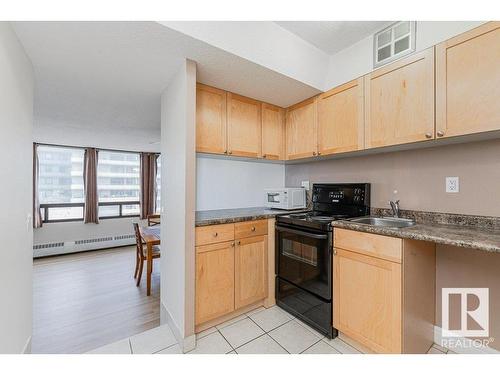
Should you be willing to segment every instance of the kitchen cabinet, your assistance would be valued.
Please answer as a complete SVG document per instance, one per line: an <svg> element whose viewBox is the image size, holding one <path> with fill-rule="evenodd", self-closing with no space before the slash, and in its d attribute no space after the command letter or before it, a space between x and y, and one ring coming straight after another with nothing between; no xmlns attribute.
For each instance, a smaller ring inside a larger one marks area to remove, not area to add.
<svg viewBox="0 0 500 375"><path fill-rule="evenodd" d="M229 155L249 157L255 158L260 157L261 153L262 128L261 127L261 102L245 97L231 93L227 93L227 127L228 141L227 152Z"/></svg>
<svg viewBox="0 0 500 375"><path fill-rule="evenodd" d="M267 262L268 258L267 251L267 235L243 238L236 240L235 253L235 310L265 298L267 294Z"/></svg>
<svg viewBox="0 0 500 375"><path fill-rule="evenodd" d="M335 228L334 233L335 250L333 263L334 275L334 301L333 324L339 331L377 353L425 353L433 343L435 304L435 244L412 240L404 240L390 237Z"/></svg>
<svg viewBox="0 0 500 375"><path fill-rule="evenodd" d="M196 248L196 276L195 285L196 295L195 300L196 308L195 319L197 325L233 311L235 304L234 286L235 284L235 264L234 241L198 246Z"/></svg>
<svg viewBox="0 0 500 375"><path fill-rule="evenodd" d="M359 78L331 90L320 95L318 101L318 154L323 155L359 150L364 149L364 83L363 78Z"/></svg>
<svg viewBox="0 0 500 375"><path fill-rule="evenodd" d="M434 48L430 48L381 68L365 76L365 148L371 148L430 140L435 138L434 132L435 128L434 114Z"/></svg>
<svg viewBox="0 0 500 375"><path fill-rule="evenodd" d="M266 159L279 160L285 160L285 111L283 108L271 105L266 103L262 103L262 157Z"/></svg>
<svg viewBox="0 0 500 375"><path fill-rule="evenodd" d="M296 159L316 156L318 151L317 146L317 97L313 97L295 105L287 109L286 118L286 147L287 159Z"/></svg>
<svg viewBox="0 0 500 375"><path fill-rule="evenodd" d="M231 313L244 312L243 309L260 302L263 304L268 295L269 288L268 277L268 219L198 227L195 230L196 256L195 295L195 324L198 330L219 323L232 317Z"/></svg>
<svg viewBox="0 0 500 375"><path fill-rule="evenodd" d="M227 150L226 145L226 92L215 88L198 83L196 95L196 151L199 152L220 154L224 154Z"/></svg>
<svg viewBox="0 0 500 375"><path fill-rule="evenodd" d="M498 104L500 100L500 22L489 22L479 27L448 40L436 46L436 133L438 138L443 138L496 130L500 130L500 108Z"/></svg>

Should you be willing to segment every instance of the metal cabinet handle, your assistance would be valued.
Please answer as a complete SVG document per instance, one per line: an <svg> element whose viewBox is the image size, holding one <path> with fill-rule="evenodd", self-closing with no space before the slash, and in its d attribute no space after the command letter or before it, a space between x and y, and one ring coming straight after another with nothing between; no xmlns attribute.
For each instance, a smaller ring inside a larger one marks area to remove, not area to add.
<svg viewBox="0 0 500 375"><path fill-rule="evenodd" d="M313 156L316 156L316 152L313 152Z"/></svg>
<svg viewBox="0 0 500 375"><path fill-rule="evenodd" d="M432 138L432 134L430 133L425 133L425 137L429 139Z"/></svg>
<svg viewBox="0 0 500 375"><path fill-rule="evenodd" d="M253 226L251 229L251 231L255 231L257 229Z"/></svg>
<svg viewBox="0 0 500 375"><path fill-rule="evenodd" d="M263 158L266 158L267 156L267 154L263 154Z"/></svg>
<svg viewBox="0 0 500 375"><path fill-rule="evenodd" d="M235 243L233 241L231 244L231 247L234 247L235 245Z"/></svg>
<svg viewBox="0 0 500 375"><path fill-rule="evenodd" d="M216 231L214 234L214 237L217 237L218 235L218 233Z"/></svg>
<svg viewBox="0 0 500 375"><path fill-rule="evenodd" d="M240 245L241 243L241 241L239 241L238 240L237 245Z"/></svg>
<svg viewBox="0 0 500 375"><path fill-rule="evenodd" d="M337 251L335 248L333 251L334 256L335 255L337 255Z"/></svg>
<svg viewBox="0 0 500 375"><path fill-rule="evenodd" d="M438 137L443 137L444 135L444 131L438 131L437 134Z"/></svg>
<svg viewBox="0 0 500 375"><path fill-rule="evenodd" d="M318 150L317 155L321 155L321 152L319 151Z"/></svg>
<svg viewBox="0 0 500 375"><path fill-rule="evenodd" d="M228 154L231 155L232 153L231 149L230 151L229 149Z"/></svg>

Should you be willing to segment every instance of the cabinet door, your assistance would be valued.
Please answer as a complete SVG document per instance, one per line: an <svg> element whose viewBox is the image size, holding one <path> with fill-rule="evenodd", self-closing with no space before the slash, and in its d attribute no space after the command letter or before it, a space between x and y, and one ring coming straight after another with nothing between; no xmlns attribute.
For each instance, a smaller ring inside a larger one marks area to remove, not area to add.
<svg viewBox="0 0 500 375"><path fill-rule="evenodd" d="M263 299L267 297L267 261L268 257L267 252L267 236L257 236L253 237L245 238L237 241L235 251L235 309L245 306Z"/></svg>
<svg viewBox="0 0 500 375"><path fill-rule="evenodd" d="M436 48L436 128L438 137L450 137L500 129L500 22L491 22L439 44Z"/></svg>
<svg viewBox="0 0 500 375"><path fill-rule="evenodd" d="M261 154L261 102L248 98L234 94L228 93L228 154L230 155L250 157L259 157Z"/></svg>
<svg viewBox="0 0 500 375"><path fill-rule="evenodd" d="M321 94L318 100L318 154L329 154L359 150L364 149L364 92L363 77Z"/></svg>
<svg viewBox="0 0 500 375"><path fill-rule="evenodd" d="M434 49L431 48L377 70L365 76L365 100L366 148L370 148L415 142L433 139L435 126L434 115Z"/></svg>
<svg viewBox="0 0 500 375"><path fill-rule="evenodd" d="M402 331L401 264L371 257L340 249L336 249L336 254L334 258L334 327L376 352L383 353L401 353Z"/></svg>
<svg viewBox="0 0 500 375"><path fill-rule="evenodd" d="M285 126L285 112L283 108L264 103L262 103L262 157L267 159L284 160Z"/></svg>
<svg viewBox="0 0 500 375"><path fill-rule="evenodd" d="M234 309L234 262L235 258L234 247L235 245L233 241L220 243L196 247L196 269L195 292L196 296L195 315L195 323L198 324L208 321L233 311Z"/></svg>
<svg viewBox="0 0 500 375"><path fill-rule="evenodd" d="M294 159L311 157L317 155L317 98L314 97L288 108L286 116L286 145L287 159Z"/></svg>
<svg viewBox="0 0 500 375"><path fill-rule="evenodd" d="M215 88L200 84L197 84L196 107L196 148L197 152L224 154L226 151L226 92Z"/></svg>

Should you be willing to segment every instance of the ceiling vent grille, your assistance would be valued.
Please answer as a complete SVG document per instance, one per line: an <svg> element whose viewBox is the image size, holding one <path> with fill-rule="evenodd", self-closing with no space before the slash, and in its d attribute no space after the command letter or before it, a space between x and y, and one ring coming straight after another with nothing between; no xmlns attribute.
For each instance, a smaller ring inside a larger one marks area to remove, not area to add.
<svg viewBox="0 0 500 375"><path fill-rule="evenodd" d="M386 64L408 54L415 51L416 31L416 21L403 21L401 22L397 22L375 34L373 42L374 46L374 67L376 68Z"/></svg>

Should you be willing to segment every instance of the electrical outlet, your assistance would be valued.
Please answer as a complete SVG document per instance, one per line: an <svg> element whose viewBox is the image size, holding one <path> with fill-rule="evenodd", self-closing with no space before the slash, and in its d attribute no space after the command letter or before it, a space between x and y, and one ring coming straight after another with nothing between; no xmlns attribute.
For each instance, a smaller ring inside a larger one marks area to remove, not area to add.
<svg viewBox="0 0 500 375"><path fill-rule="evenodd" d="M308 191L310 188L310 182L307 180L303 181L301 181L301 187L306 188L304 189Z"/></svg>
<svg viewBox="0 0 500 375"><path fill-rule="evenodd" d="M446 192L449 193L458 193L459 191L459 177L446 177Z"/></svg>

